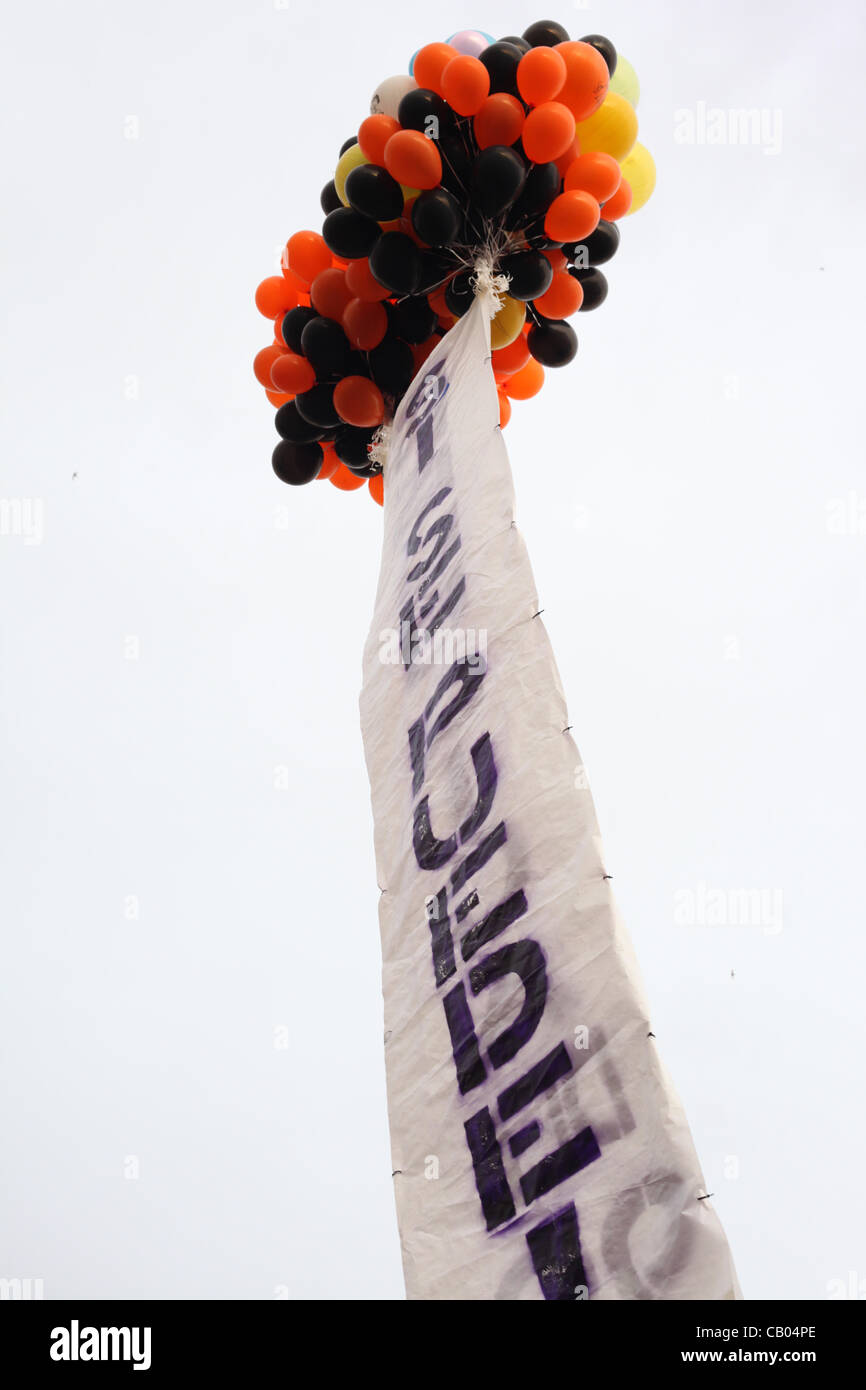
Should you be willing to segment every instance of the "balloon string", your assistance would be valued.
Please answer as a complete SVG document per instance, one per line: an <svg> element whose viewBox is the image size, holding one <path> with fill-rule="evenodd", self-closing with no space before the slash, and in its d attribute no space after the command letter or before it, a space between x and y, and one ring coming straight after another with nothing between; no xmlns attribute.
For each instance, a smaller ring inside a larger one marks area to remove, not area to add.
<svg viewBox="0 0 866 1390"><path fill-rule="evenodd" d="M449 171L458 184L463 193L468 197L468 191L465 186L456 169L451 163L445 151L444 146L440 147L440 154L441 158L448 167Z"/></svg>
<svg viewBox="0 0 866 1390"><path fill-rule="evenodd" d="M464 212L472 230L479 239L482 235L482 231L472 214L472 200L467 189L456 168L449 159L445 150L444 145L440 145L440 156L448 168L452 176L459 186L464 196L465 202ZM464 138L463 123L458 119L457 126L457 132L467 158L471 158L472 152Z"/></svg>

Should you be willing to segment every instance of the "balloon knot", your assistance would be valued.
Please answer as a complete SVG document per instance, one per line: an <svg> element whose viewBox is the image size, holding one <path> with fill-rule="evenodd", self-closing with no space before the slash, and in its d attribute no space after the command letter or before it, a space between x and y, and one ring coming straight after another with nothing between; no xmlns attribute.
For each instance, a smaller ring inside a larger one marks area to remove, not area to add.
<svg viewBox="0 0 866 1390"><path fill-rule="evenodd" d="M493 257L486 255L476 261L470 283L475 295L486 303L491 317L495 316L502 304L502 298L507 292L509 280L505 274L495 272Z"/></svg>
<svg viewBox="0 0 866 1390"><path fill-rule="evenodd" d="M376 431L368 450L368 457L370 466L375 468L381 473L387 460L391 434L391 424L383 424Z"/></svg>

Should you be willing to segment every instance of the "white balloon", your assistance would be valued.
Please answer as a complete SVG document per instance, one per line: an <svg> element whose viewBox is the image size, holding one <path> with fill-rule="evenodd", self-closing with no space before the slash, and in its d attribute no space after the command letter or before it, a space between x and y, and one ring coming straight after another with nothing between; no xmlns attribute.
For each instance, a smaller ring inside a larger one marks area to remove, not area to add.
<svg viewBox="0 0 866 1390"><path fill-rule="evenodd" d="M409 75L399 74L383 80L378 86L370 102L370 114L385 114L396 119L400 102L407 93L417 88L417 82Z"/></svg>

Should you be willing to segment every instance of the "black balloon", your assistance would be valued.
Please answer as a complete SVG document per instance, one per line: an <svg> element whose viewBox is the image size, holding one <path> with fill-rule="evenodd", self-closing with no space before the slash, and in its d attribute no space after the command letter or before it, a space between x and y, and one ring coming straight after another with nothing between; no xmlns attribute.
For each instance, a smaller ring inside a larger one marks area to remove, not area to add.
<svg viewBox="0 0 866 1390"><path fill-rule="evenodd" d="M547 211L554 198L559 194L561 186L561 176L556 164L552 162L533 165L529 170L522 190L509 215L508 222L511 227L519 221Z"/></svg>
<svg viewBox="0 0 866 1390"><path fill-rule="evenodd" d="M471 160L461 139L447 134L440 141L438 146L442 163L441 185L456 195L462 206L465 202L466 192L470 184L472 168Z"/></svg>
<svg viewBox="0 0 866 1390"><path fill-rule="evenodd" d="M533 300L544 294L551 284L553 276L553 269L549 260L539 250L528 250L515 253L502 259L498 268L503 273L509 276L508 294L513 298L525 302Z"/></svg>
<svg viewBox="0 0 866 1390"><path fill-rule="evenodd" d="M500 39L498 43L505 44L509 44L517 47L521 54L528 52L531 46L523 36L508 35Z"/></svg>
<svg viewBox="0 0 866 1390"><path fill-rule="evenodd" d="M490 77L490 93L504 92L517 95L516 71L520 60L528 47L523 40L521 48L517 46L517 41L509 40L502 40L490 45L478 55L481 62L486 67Z"/></svg>
<svg viewBox="0 0 866 1390"><path fill-rule="evenodd" d="M430 246L449 245L459 238L463 221L461 205L454 195L444 188L440 187L421 192L414 202L411 214L412 225L418 236Z"/></svg>
<svg viewBox="0 0 866 1390"><path fill-rule="evenodd" d="M284 341L291 351L297 354L302 354L301 338L304 329L308 323L319 317L316 310L308 306L299 306L288 311L282 319L281 330Z"/></svg>
<svg viewBox="0 0 866 1390"><path fill-rule="evenodd" d="M453 274L458 264L456 257L451 253L445 250L422 249L420 253L420 275L416 290L417 294L426 294L440 285Z"/></svg>
<svg viewBox="0 0 866 1390"><path fill-rule="evenodd" d="M272 464L275 474L281 481L294 486L303 485L313 480L317 475L322 464L323 454L321 446L317 442L301 443L293 442L284 439L275 448L272 455Z"/></svg>
<svg viewBox="0 0 866 1390"><path fill-rule="evenodd" d="M338 457L345 465L354 471L367 467L369 463L368 447L372 440L376 429L367 429L345 426L335 436L334 447Z"/></svg>
<svg viewBox="0 0 866 1390"><path fill-rule="evenodd" d="M348 174L345 185L345 191L350 206L356 211L378 222L394 220L402 215L404 198L400 184L382 167L371 163L359 165Z"/></svg>
<svg viewBox="0 0 866 1390"><path fill-rule="evenodd" d="M394 336L412 344L420 344L430 337L437 325L437 316L424 295L416 297L407 297L388 306L390 329Z"/></svg>
<svg viewBox="0 0 866 1390"><path fill-rule="evenodd" d="M369 263L371 272L382 285L394 294L412 294L418 286L421 274L421 257L418 249L409 236L399 232L386 232L379 236L369 253Z"/></svg>
<svg viewBox="0 0 866 1390"><path fill-rule="evenodd" d="M532 356L545 367L557 367L565 365L575 357L578 345L576 334L569 324L563 321L549 320L532 326L527 337L527 345Z"/></svg>
<svg viewBox="0 0 866 1390"><path fill-rule="evenodd" d="M474 299L474 292L471 282L473 271L462 271L451 279L445 289L445 301L450 311L459 317L468 311Z"/></svg>
<svg viewBox="0 0 866 1390"><path fill-rule="evenodd" d="M561 42L565 42L569 40L568 32L560 25L553 21L546 20L537 22L531 25L524 31L523 38L531 47L547 46L552 47Z"/></svg>
<svg viewBox="0 0 866 1390"><path fill-rule="evenodd" d="M380 232L377 222L350 207L340 207L327 215L322 226L322 236L328 249L334 254L345 259L359 259L368 255Z"/></svg>
<svg viewBox="0 0 866 1390"><path fill-rule="evenodd" d="M525 163L516 151L507 146L490 146L482 151L476 159L473 171L473 185L476 203L485 217L499 217L518 197L526 180L527 172Z"/></svg>
<svg viewBox="0 0 866 1390"><path fill-rule="evenodd" d="M341 156L354 145L358 143L357 134L355 134L344 141L340 148L340 156Z"/></svg>
<svg viewBox="0 0 866 1390"><path fill-rule="evenodd" d="M294 444L304 444L318 441L321 437L322 431L321 427L312 424L301 415L294 400L281 406L277 411L275 417L275 427L281 438Z"/></svg>
<svg viewBox="0 0 866 1390"><path fill-rule="evenodd" d="M559 247L563 244L556 241L547 234L545 227L545 215L542 213L524 227L524 237L535 249Z"/></svg>
<svg viewBox="0 0 866 1390"><path fill-rule="evenodd" d="M604 59L608 68L609 76L613 77L617 63L617 51L611 40L601 35L587 35L580 40L596 49Z"/></svg>
<svg viewBox="0 0 866 1390"><path fill-rule="evenodd" d="M318 316L306 325L301 336L301 352L311 363L318 377L324 378L344 375L350 352L349 342L341 326L333 320Z"/></svg>
<svg viewBox="0 0 866 1390"><path fill-rule="evenodd" d="M341 420L333 404L334 386L323 382L314 386L310 389L295 396L295 403L299 412L304 419L321 429L331 429L340 424Z"/></svg>
<svg viewBox="0 0 866 1390"><path fill-rule="evenodd" d="M602 219L592 233L581 242L570 244L563 248L568 260L577 264L577 268L581 269L606 263L614 256L620 245L620 231L617 224Z"/></svg>
<svg viewBox="0 0 866 1390"><path fill-rule="evenodd" d="M343 371L343 375L359 375L369 378L371 374L365 352L356 349L352 349L347 358Z"/></svg>
<svg viewBox="0 0 866 1390"><path fill-rule="evenodd" d="M453 129L454 123L454 113L442 97L431 90L424 88L417 88L404 95L399 104L397 118L402 129L412 129L422 133L437 141L445 131Z"/></svg>
<svg viewBox="0 0 866 1390"><path fill-rule="evenodd" d="M320 195L320 204L323 212L327 214L338 208L342 205L333 180L324 186Z"/></svg>
<svg viewBox="0 0 866 1390"><path fill-rule="evenodd" d="M608 291L608 282L602 271L596 268L583 269L571 267L569 272L582 286L584 295L580 311L590 311L596 309L605 301Z"/></svg>
<svg viewBox="0 0 866 1390"><path fill-rule="evenodd" d="M383 392L398 398L403 395L414 377L414 359L409 344L389 335L367 355L373 380Z"/></svg>

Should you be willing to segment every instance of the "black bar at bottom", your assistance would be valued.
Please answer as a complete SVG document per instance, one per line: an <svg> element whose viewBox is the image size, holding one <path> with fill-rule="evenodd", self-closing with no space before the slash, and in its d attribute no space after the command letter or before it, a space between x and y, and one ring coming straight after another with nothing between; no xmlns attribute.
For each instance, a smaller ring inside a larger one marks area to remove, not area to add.
<svg viewBox="0 0 866 1390"><path fill-rule="evenodd" d="M196 1389L238 1373L272 1371L275 1375L298 1374L297 1350L324 1354L329 1382L345 1357L348 1374L366 1362L390 1363L397 1379L413 1375L414 1341L405 1341L405 1331L429 1322L429 1336L441 1337L442 1317L420 1304L374 1303L363 1300L363 1345L351 1333L361 1328L343 1302L316 1302L321 1312L313 1314L308 1301L0 1301L0 1353L4 1367L16 1370L14 1384L62 1383L69 1375L101 1379L107 1369L114 1378L132 1376L132 1385L194 1373ZM863 1318L857 1301L641 1302L579 1300L564 1325L552 1302L540 1300L520 1314L502 1308L473 1313L473 1326L490 1347L548 1326L577 1339L583 1365L591 1366L600 1357L609 1375L632 1369L665 1373L675 1367L804 1367L825 1378L856 1361ZM101 1359L84 1359L95 1349Z"/></svg>

